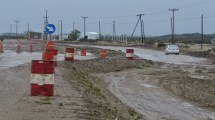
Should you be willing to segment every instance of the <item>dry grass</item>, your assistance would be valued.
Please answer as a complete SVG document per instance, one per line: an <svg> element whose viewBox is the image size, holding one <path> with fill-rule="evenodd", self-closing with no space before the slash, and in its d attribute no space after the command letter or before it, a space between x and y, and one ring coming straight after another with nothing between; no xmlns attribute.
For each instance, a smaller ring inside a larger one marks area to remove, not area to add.
<svg viewBox="0 0 215 120"><path fill-rule="evenodd" d="M199 52L212 50L213 47L215 47L210 44L203 44L203 49L201 49L201 44L191 44L187 45L190 47L185 48L187 47L183 47L186 46L184 44L180 44L180 46L182 46L180 49L187 51L194 51Z"/></svg>

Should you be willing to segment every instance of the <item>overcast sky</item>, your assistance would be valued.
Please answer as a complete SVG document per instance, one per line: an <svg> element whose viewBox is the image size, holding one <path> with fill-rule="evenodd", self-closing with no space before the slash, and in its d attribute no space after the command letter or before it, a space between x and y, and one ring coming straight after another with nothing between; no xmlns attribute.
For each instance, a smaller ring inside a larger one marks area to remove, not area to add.
<svg viewBox="0 0 215 120"><path fill-rule="evenodd" d="M172 16L172 12L167 9L172 8L176 8L180 9L175 13L175 34L188 33L192 33L201 32L201 14L204 14L204 33L215 33L215 0L1 0L0 15L0 33L10 32L10 26L12 23L12 32L16 32L15 20L19 20L18 29L19 33L27 31L27 23L30 23L30 29L37 32L43 32L45 10L48 10L49 22L53 24L58 27L59 20L63 20L63 32L67 33L72 31L73 22L75 22L75 28L82 32L84 29L82 16L87 16L86 23L86 31L91 32L98 32L99 25L99 21L101 21L101 28L102 34L112 34L112 26L114 19L116 22L116 34L119 35L124 34L131 35L136 23L137 23L138 18L136 15L141 13L144 14L143 18L145 25L145 35L161 35L170 34L171 29L171 24L170 20ZM135 35L140 35L140 24L135 33ZM57 30L55 33L58 34Z"/></svg>

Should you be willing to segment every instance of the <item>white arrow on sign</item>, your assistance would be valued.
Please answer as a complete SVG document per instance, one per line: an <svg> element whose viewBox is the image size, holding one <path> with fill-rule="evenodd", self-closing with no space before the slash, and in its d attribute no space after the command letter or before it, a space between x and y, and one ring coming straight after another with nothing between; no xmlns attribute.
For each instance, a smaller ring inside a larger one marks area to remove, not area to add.
<svg viewBox="0 0 215 120"><path fill-rule="evenodd" d="M47 29L51 32L55 31L54 30L54 28L52 27L47 26Z"/></svg>

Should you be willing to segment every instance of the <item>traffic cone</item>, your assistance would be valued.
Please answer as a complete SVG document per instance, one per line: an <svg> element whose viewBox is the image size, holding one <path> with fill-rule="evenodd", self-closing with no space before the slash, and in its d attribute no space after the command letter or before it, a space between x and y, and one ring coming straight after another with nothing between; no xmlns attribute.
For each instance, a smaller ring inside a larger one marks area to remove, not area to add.
<svg viewBox="0 0 215 120"><path fill-rule="evenodd" d="M34 52L33 51L32 39L30 39L30 52Z"/></svg>
<svg viewBox="0 0 215 120"><path fill-rule="evenodd" d="M3 53L3 44L1 40L0 43L0 53Z"/></svg>

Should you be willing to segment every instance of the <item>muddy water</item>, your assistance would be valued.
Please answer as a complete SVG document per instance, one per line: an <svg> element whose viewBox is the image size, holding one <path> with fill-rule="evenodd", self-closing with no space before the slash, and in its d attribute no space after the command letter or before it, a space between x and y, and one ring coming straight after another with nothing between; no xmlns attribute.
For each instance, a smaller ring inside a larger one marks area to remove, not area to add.
<svg viewBox="0 0 215 120"><path fill-rule="evenodd" d="M17 53L13 51L5 51L4 53L0 53L0 70L6 69L9 68L18 66L24 64L32 62L30 61L33 60L41 60L42 58L42 53L40 52L35 52L29 53L31 52L25 52ZM74 58L78 60L85 60L92 59L96 58L92 55L93 54L87 53L87 56L85 56L75 55ZM64 54L58 54L57 57L57 61L63 61L64 59Z"/></svg>
<svg viewBox="0 0 215 120"><path fill-rule="evenodd" d="M207 62L207 59L203 58L199 58L186 55L165 55L164 49L163 51L157 51L148 49L133 47L123 47L107 46L102 46L86 45L76 45L72 44L71 46L75 46L92 47L106 49L110 49L112 50L126 52L126 49L134 49L134 54L140 57L141 58L154 61L162 62L167 63L182 64L199 63L205 63L206 60Z"/></svg>
<svg viewBox="0 0 215 120"><path fill-rule="evenodd" d="M203 108L200 108L192 104L182 100L179 98L169 93L152 82L153 81L157 81L152 76L144 74L147 70L139 70L133 69L115 73L99 74L98 77L100 77L106 81L109 85L109 90L116 96L125 103L134 108L140 113L144 115L147 119L152 120L215 120L215 113L211 111L207 110Z"/></svg>

